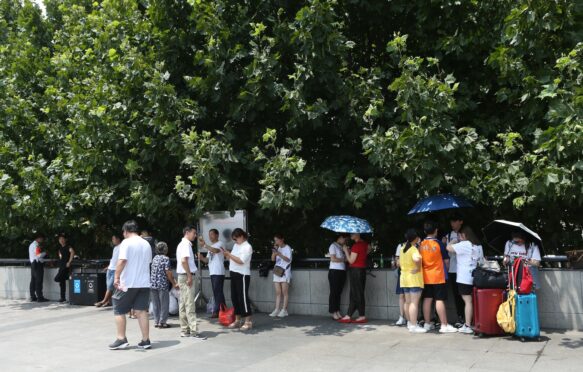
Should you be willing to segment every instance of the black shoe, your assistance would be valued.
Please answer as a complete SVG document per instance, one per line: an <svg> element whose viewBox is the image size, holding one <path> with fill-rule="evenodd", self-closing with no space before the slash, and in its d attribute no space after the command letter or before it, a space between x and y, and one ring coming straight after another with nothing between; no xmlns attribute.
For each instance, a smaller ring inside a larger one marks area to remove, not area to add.
<svg viewBox="0 0 583 372"><path fill-rule="evenodd" d="M30 297L30 302L37 302L37 298L36 297L32 297L31 299Z"/></svg>
<svg viewBox="0 0 583 372"><path fill-rule="evenodd" d="M151 343L149 339L147 340L143 340L139 343L137 344L138 348L145 349L150 349L151 347Z"/></svg>
<svg viewBox="0 0 583 372"><path fill-rule="evenodd" d="M124 340L116 339L115 342L109 345L109 349L112 350L126 349L129 345L127 338L122 339Z"/></svg>
<svg viewBox="0 0 583 372"><path fill-rule="evenodd" d="M43 298L39 298L38 297L37 302L49 302L50 300L46 298L42 297Z"/></svg>
<svg viewBox="0 0 583 372"><path fill-rule="evenodd" d="M61 299L57 302L61 303L65 303L68 301L65 299Z"/></svg>
<svg viewBox="0 0 583 372"><path fill-rule="evenodd" d="M191 333L190 336L190 338L192 338L203 341L208 339L204 336L199 333L195 334Z"/></svg>

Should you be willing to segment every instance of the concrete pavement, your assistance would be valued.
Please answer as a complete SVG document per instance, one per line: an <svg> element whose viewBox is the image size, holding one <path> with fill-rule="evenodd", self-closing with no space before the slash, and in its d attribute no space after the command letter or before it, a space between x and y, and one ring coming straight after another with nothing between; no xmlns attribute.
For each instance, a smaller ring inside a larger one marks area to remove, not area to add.
<svg viewBox="0 0 583 372"><path fill-rule="evenodd" d="M374 321L366 325L343 325L322 317L298 316L275 320L262 313L255 316L254 330L247 334L228 330L203 316L200 320L200 330L209 337L207 341L179 338L178 318L171 318L169 323L175 327L161 330L151 327L152 349L144 351L134 348L140 339L137 321L128 319L128 339L132 346L129 350L111 351L106 348L115 338L112 310L49 303L40 304L14 300L0 300L0 367L2 371L51 371L59 369L68 369L76 371L156 371L165 372L181 370L216 371L353 371L357 370L378 371L494 371L579 371L583 370L583 333L546 330L540 342L523 342L509 337L481 339L470 335L433 333L417 335L409 334L405 328L393 326L388 322Z"/></svg>

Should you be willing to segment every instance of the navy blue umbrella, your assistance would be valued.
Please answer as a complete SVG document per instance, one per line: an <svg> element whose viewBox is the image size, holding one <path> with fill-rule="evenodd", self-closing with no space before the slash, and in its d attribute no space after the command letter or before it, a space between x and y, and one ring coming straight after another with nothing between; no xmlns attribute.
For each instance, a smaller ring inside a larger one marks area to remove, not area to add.
<svg viewBox="0 0 583 372"><path fill-rule="evenodd" d="M423 199L416 204L408 213L408 215L416 214L420 213L433 212L442 210L464 208L472 208L473 206L470 202L465 199L461 197L455 196L451 194L442 194L438 195L432 196Z"/></svg>

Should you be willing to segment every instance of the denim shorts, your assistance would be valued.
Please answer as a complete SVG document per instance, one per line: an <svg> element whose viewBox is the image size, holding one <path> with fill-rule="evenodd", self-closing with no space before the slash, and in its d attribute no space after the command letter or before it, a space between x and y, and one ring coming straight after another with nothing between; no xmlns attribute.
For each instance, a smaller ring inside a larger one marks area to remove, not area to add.
<svg viewBox="0 0 583 372"><path fill-rule="evenodd" d="M405 293L419 293L423 291L423 288L419 287L401 287L402 291Z"/></svg>
<svg viewBox="0 0 583 372"><path fill-rule="evenodd" d="M115 291L114 290L114 284L115 270L109 270L108 268L106 275L106 288L111 292Z"/></svg>

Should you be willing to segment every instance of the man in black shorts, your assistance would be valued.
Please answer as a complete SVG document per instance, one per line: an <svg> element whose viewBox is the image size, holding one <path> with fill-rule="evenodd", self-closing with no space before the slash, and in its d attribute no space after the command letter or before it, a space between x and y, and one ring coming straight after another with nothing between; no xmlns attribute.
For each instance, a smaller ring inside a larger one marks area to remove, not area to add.
<svg viewBox="0 0 583 372"><path fill-rule="evenodd" d="M134 221L127 221L122 227L124 239L120 245L119 258L117 263L114 281L115 292L112 297L117 333L117 339L108 347L112 350L124 349L129 346L126 336L126 314L134 309L142 334L142 340L137 347L148 350L151 346L149 338L149 324L148 313L150 298L150 264L152 260L152 254L150 244L138 235L138 224Z"/></svg>

